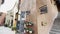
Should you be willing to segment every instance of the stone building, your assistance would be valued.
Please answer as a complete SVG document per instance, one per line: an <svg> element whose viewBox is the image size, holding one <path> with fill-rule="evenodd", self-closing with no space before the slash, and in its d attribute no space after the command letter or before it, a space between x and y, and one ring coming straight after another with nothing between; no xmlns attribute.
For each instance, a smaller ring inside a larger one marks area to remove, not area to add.
<svg viewBox="0 0 60 34"><path fill-rule="evenodd" d="M53 25L54 21L57 17L58 13L58 8L55 1L53 0L44 0L46 1L42 0L21 0L20 9L20 13L23 12L29 11L30 13L28 15L24 15L27 17L23 20L29 21L33 21L31 22L35 25L31 28L34 30L34 34L49 34L50 31ZM13 18L14 21L15 24L17 22L14 20L15 18L15 14L17 13L14 14L14 19ZM20 19L20 15L19 18L17 19ZM15 10L14 9L14 11L15 11Z"/></svg>
<svg viewBox="0 0 60 34"><path fill-rule="evenodd" d="M53 0L44 0L46 1L42 0L22 0L21 3L21 8L20 6L21 11L30 11L30 15L26 15L26 20L28 21L32 21L34 25L33 27L34 31L34 34L49 34L50 31L54 22L54 21L58 14L57 5L55 5L55 1Z"/></svg>

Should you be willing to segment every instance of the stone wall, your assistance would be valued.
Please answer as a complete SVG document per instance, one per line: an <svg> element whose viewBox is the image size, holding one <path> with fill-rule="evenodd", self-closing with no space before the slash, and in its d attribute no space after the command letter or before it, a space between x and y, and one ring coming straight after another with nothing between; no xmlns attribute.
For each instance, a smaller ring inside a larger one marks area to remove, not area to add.
<svg viewBox="0 0 60 34"><path fill-rule="evenodd" d="M55 6L53 1L52 4L50 0L41 1L43 0L37 0L37 13L38 11L37 18L37 22L38 30L38 34L49 34L49 32L53 24L55 18L56 18L58 13L56 5ZM48 10L47 8L48 13L44 14L40 14L40 12L39 8L42 6L45 6L43 5L47 5ZM45 22L47 24L44 26L42 26L42 21L44 25Z"/></svg>

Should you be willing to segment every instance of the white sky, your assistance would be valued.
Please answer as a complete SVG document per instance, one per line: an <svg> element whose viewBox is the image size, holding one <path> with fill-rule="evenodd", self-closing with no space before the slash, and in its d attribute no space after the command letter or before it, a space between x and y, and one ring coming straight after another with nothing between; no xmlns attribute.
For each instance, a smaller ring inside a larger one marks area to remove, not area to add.
<svg viewBox="0 0 60 34"><path fill-rule="evenodd" d="M0 8L0 12L8 13L6 12L10 10L14 7L14 6L17 0L6 0L3 2L5 3L1 5Z"/></svg>

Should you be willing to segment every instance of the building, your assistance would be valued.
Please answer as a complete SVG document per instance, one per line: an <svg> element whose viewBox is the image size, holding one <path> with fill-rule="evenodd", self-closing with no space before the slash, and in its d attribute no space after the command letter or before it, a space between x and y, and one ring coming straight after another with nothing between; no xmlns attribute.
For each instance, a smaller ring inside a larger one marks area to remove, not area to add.
<svg viewBox="0 0 60 34"><path fill-rule="evenodd" d="M33 24L32 28L34 32L34 34L49 34L50 31L53 25L54 21L58 14L59 9L56 3L56 1L52 0L44 0L46 1L42 0L21 0L20 9L20 14L18 18L19 21L21 18L21 13L24 12L26 13L25 18L22 20L29 21L30 23L30 20ZM14 15L13 22L13 27L16 27L17 21L15 19L17 16L15 10L16 12L16 9L12 10L14 11L13 17ZM15 8L16 8L16 7L15 6ZM59 18L60 18L60 17L59 16Z"/></svg>
<svg viewBox="0 0 60 34"><path fill-rule="evenodd" d="M54 21L58 14L57 5L55 5L55 1L53 0L44 0L46 1L42 0L22 0L22 2L20 3L22 3L20 8L22 12L23 11L30 11L30 15L27 15L26 21L27 20L28 21L32 21L34 24L33 28L34 30L34 34L49 34L50 31Z"/></svg>

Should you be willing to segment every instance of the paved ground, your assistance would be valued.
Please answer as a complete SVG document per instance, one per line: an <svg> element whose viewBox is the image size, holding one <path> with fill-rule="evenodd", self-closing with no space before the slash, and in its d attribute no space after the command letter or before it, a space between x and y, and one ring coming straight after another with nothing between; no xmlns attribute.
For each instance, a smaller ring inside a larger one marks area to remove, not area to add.
<svg viewBox="0 0 60 34"><path fill-rule="evenodd" d="M8 27L0 26L0 34L15 34L15 31L13 31L9 28Z"/></svg>

